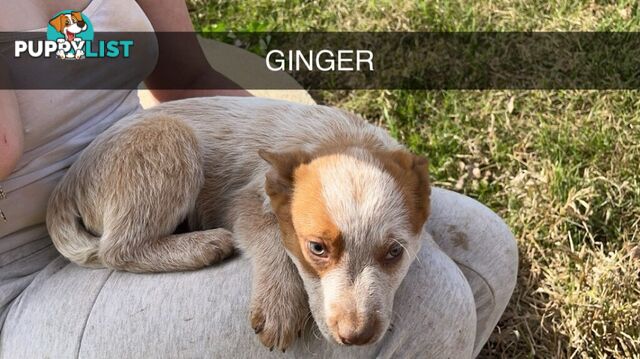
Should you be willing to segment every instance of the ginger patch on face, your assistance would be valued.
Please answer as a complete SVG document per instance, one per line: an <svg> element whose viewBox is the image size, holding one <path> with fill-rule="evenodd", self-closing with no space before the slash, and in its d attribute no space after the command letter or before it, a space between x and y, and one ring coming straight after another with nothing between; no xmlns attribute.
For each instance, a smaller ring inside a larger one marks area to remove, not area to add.
<svg viewBox="0 0 640 359"><path fill-rule="evenodd" d="M344 243L340 230L333 221L328 211L322 192L322 186L320 175L325 159L319 159L311 163L303 165L296 169L294 176L295 187L291 202L291 219L297 235L297 243L286 243L289 251L295 255L307 271L319 277L334 268L339 262L344 250ZM298 248L289 248L295 246Z"/></svg>

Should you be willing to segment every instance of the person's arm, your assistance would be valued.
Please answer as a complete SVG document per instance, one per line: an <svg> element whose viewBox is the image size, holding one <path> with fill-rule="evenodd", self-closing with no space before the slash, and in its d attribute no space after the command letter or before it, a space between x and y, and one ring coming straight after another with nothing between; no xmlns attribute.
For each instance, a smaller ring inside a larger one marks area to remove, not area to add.
<svg viewBox="0 0 640 359"><path fill-rule="evenodd" d="M186 32L191 34L180 35L179 41L175 41L177 36L158 36L160 51L158 62L155 69L145 81L145 83L155 97L161 102L191 97L208 96L251 96L248 92L221 74L211 68L200 46L192 25L185 2L177 0L136 0L148 18L157 33ZM160 90L163 88L179 88L185 90Z"/></svg>
<svg viewBox="0 0 640 359"><path fill-rule="evenodd" d="M11 90L0 90L0 180L4 180L10 175L17 164L23 152L23 127L19 116L17 100L15 93Z"/></svg>

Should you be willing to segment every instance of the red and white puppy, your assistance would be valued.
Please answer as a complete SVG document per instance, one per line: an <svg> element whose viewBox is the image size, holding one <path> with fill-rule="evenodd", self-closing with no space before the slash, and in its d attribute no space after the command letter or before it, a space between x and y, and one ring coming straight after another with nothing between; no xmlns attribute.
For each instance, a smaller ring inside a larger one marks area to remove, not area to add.
<svg viewBox="0 0 640 359"><path fill-rule="evenodd" d="M219 97L184 100L162 104L122 120L96 139L74 164L51 196L46 222L58 251L80 265L143 272L196 269L220 261L232 253L234 240L251 258L253 266L251 324L262 343L271 348L287 349L304 325L310 311L324 337L341 345L362 345L376 342L385 334L391 320L394 295L421 246L424 224L428 216L430 190L426 160L410 153L383 131L358 117L337 109L256 98ZM174 234L175 228L186 219L191 232Z"/></svg>

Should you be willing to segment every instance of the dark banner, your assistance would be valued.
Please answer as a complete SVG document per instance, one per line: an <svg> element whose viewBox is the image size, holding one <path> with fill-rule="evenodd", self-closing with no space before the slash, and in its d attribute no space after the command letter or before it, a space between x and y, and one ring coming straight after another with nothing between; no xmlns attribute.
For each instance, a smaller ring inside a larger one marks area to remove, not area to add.
<svg viewBox="0 0 640 359"><path fill-rule="evenodd" d="M640 89L640 33L432 33L426 32L340 33L101 33L96 32L92 40L48 40L45 33L0 33L0 88L8 89L135 89L143 79L136 68L152 69L168 54L185 57L184 66L159 67L170 80L151 85L165 89L195 89L213 86L205 81L180 81L180 75L192 54L200 51L198 43L207 50L207 40L198 42L196 36L233 45L262 56L261 60L248 65L242 61L233 62L238 56L237 51L227 51L228 47L217 47L213 56L237 67L234 71L247 71L253 74L240 85L249 89L287 89L295 87L291 81L276 81L273 74L288 72L306 89L414 89L418 90L467 89Z"/></svg>

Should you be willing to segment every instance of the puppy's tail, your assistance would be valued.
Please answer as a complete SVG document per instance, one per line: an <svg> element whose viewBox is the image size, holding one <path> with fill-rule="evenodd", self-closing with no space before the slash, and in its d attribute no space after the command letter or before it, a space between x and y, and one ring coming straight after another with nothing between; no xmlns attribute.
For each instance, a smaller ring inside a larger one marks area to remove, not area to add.
<svg viewBox="0 0 640 359"><path fill-rule="evenodd" d="M61 254L70 260L81 266L93 268L102 268L104 266L98 256L100 238L90 233L85 227L78 212L76 202L74 197L70 195L69 187L64 178L54 191L49 201L46 218L47 229L54 245Z"/></svg>

